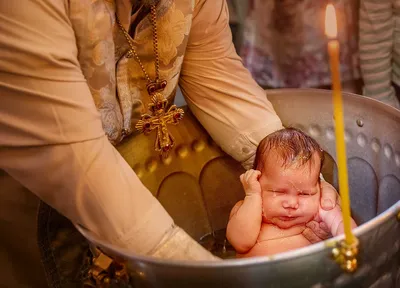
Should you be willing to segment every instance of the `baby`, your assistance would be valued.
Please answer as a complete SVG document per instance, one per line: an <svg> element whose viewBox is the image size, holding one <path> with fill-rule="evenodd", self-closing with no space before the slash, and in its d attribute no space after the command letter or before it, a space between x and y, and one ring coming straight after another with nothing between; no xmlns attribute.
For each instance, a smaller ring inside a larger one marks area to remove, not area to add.
<svg viewBox="0 0 400 288"><path fill-rule="evenodd" d="M235 249L239 257L246 257L270 255L303 247L311 244L302 234L308 222L312 220L323 221L334 236L338 235L343 233L343 221L340 206L336 205L332 210L326 211L320 208L320 172L324 157L323 151L316 141L299 130L292 128L288 128L274 132L262 140L257 149L254 170L249 170L240 177L246 194L245 199L237 203L232 209L227 227L227 238ZM357 226L352 219L352 228Z"/></svg>

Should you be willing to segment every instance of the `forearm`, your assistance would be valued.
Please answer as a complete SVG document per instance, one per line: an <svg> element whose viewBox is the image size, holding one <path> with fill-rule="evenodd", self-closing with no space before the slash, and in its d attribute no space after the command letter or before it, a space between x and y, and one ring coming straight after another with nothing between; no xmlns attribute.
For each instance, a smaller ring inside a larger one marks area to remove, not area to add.
<svg viewBox="0 0 400 288"><path fill-rule="evenodd" d="M245 197L243 203L239 209L231 217L228 223L227 228L227 238L237 251L242 253L247 251L252 248L255 244L257 240L261 227L262 221L262 200L261 195L256 194L252 194Z"/></svg>
<svg viewBox="0 0 400 288"><path fill-rule="evenodd" d="M226 1L222 0L209 1L199 0L195 9L191 31L183 64L179 83L186 100L191 110L213 139L224 151L243 164L246 169L251 168L253 157L256 151L258 143L267 135L282 128L282 124L272 105L268 100L265 91L257 85L237 54L233 45L228 20L228 12Z"/></svg>
<svg viewBox="0 0 400 288"><path fill-rule="evenodd" d="M150 254L156 256L160 254L159 250L163 250L163 243L170 242L178 233L172 233L175 229L171 218L161 205L143 185L129 166L109 142L105 136L97 139L72 144L40 146L41 147L4 149L0 149L0 166L13 177L47 203L56 209L76 224L80 224L101 239L115 245L139 254ZM185 257L186 250L182 249L171 256L181 259ZM196 243L187 236L181 236L187 241L178 247L184 247L188 243ZM204 251L204 255L210 256L208 252ZM183 235L182 231L178 235Z"/></svg>
<svg viewBox="0 0 400 288"><path fill-rule="evenodd" d="M173 225L173 221L147 189L142 184L129 166L107 140L105 136L97 139L71 144L42 146L27 148L1 149L2 165L4 170L44 201L56 209L76 224L80 224L103 239L121 247L140 253L146 253L156 246L166 232Z"/></svg>

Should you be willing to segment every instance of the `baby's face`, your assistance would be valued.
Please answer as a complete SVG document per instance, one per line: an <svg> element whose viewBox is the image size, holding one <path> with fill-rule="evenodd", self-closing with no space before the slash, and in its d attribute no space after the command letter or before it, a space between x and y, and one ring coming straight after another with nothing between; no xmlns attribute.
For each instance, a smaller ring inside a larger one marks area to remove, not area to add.
<svg viewBox="0 0 400 288"><path fill-rule="evenodd" d="M264 164L263 170L259 180L262 189L263 205L263 217L265 222L274 224L281 228L285 229L299 225L303 225L313 219L318 211L320 199L320 184L319 180L320 166L320 156L316 152L309 162L300 167L292 166L294 167L283 168L281 159L274 153L270 153Z"/></svg>

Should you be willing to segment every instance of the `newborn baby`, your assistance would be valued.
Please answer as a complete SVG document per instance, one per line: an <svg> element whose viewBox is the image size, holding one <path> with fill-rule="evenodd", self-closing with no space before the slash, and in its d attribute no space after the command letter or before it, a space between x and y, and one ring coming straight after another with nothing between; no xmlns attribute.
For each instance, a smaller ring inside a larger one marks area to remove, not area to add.
<svg viewBox="0 0 400 288"><path fill-rule="evenodd" d="M299 130L292 128L288 128L274 132L262 140L258 147L254 166L256 170L249 170L240 177L246 194L245 199L237 203L232 209L227 227L227 238L235 249L238 257L247 257L269 255L280 253L312 244L301 234L310 220L324 221L333 236L343 233L343 221L340 206L336 205L332 210L326 211L320 208L320 172L324 157L323 151L316 141ZM352 228L357 226L352 219Z"/></svg>

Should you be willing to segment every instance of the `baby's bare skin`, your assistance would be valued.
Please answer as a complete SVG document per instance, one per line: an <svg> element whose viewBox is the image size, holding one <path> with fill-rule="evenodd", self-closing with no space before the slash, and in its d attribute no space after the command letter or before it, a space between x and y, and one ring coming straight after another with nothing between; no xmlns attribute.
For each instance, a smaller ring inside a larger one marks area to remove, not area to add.
<svg viewBox="0 0 400 288"><path fill-rule="evenodd" d="M286 251L300 248L305 247L311 244L302 234L305 228L305 225L301 225L292 227L288 229L282 229L277 226L271 224L267 224L263 223L261 227L260 233L256 243L251 250L246 253L242 254L237 254L237 257L251 257L263 255L266 256L284 252Z"/></svg>
<svg viewBox="0 0 400 288"><path fill-rule="evenodd" d="M275 154L266 163L262 172L251 169L240 177L246 194L245 199L237 203L232 210L227 228L227 238L236 250L239 257L267 256L307 246L311 244L303 235L307 223L314 220L325 224L334 236L338 235L343 233L342 217L340 208L337 204L332 210L326 211L320 207L320 181L319 177L320 165L318 155L315 154L310 166L299 168L289 168L283 169L279 162L279 158ZM353 220L351 226L356 227Z"/></svg>

